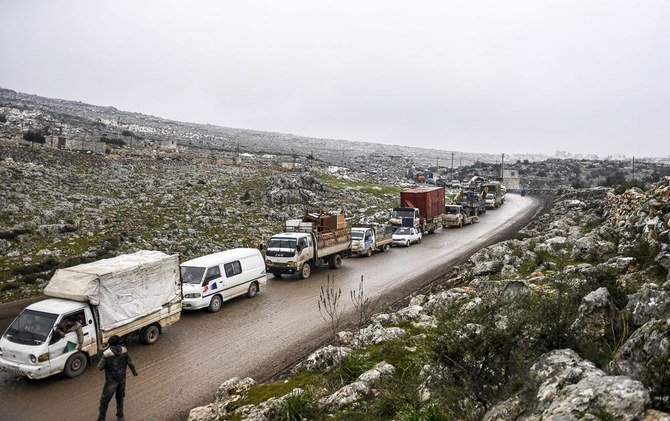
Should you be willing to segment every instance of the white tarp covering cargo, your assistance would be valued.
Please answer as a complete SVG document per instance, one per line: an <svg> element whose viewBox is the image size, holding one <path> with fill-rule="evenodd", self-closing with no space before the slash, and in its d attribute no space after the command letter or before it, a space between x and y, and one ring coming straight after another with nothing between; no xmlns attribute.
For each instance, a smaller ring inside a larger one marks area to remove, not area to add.
<svg viewBox="0 0 670 421"><path fill-rule="evenodd" d="M138 251L138 252L58 270L54 274L44 291L47 296L85 302L97 306L101 330L108 330L130 322L137 318L159 310L164 304L181 300L178 255L170 255L157 251Z"/></svg>

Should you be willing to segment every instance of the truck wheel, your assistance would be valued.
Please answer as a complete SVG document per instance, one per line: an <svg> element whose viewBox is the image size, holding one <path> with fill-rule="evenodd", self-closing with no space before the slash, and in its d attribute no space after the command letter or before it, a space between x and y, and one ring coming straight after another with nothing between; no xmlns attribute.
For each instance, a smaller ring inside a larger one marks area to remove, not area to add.
<svg viewBox="0 0 670 421"><path fill-rule="evenodd" d="M306 279L310 276L311 270L309 263L304 263L301 269L300 274L300 278L302 279Z"/></svg>
<svg viewBox="0 0 670 421"><path fill-rule="evenodd" d="M373 253L372 248L370 248L366 251L365 255L366 257L370 257Z"/></svg>
<svg viewBox="0 0 670 421"><path fill-rule="evenodd" d="M462 219L459 223L459 226L457 227L462 228L463 226L463 222Z"/></svg>
<svg viewBox="0 0 670 421"><path fill-rule="evenodd" d="M416 243L419 244L422 242L422 237L421 237L417 239Z"/></svg>
<svg viewBox="0 0 670 421"><path fill-rule="evenodd" d="M221 309L222 305L222 299L220 295L214 295L212 298L208 307L208 311L213 313L217 312Z"/></svg>
<svg viewBox="0 0 670 421"><path fill-rule="evenodd" d="M140 335L140 342L145 345L150 345L155 343L158 341L160 334L160 329L155 324L151 324L153 325L146 326L141 330Z"/></svg>
<svg viewBox="0 0 670 421"><path fill-rule="evenodd" d="M387 244L383 245L380 249L381 252L384 252L388 250L389 246L390 245Z"/></svg>
<svg viewBox="0 0 670 421"><path fill-rule="evenodd" d="M411 243L410 242L408 239L405 244L405 247L409 247Z"/></svg>
<svg viewBox="0 0 670 421"><path fill-rule="evenodd" d="M88 362L87 358L83 352L77 352L70 356L67 360L64 367L64 374L69 378L73 378L79 375L84 372L87 366Z"/></svg>
<svg viewBox="0 0 670 421"><path fill-rule="evenodd" d="M259 290L258 285L256 282L252 282L249 286L248 290L246 295L247 295L248 298L252 298L257 294L258 290Z"/></svg>
<svg viewBox="0 0 670 421"><path fill-rule="evenodd" d="M337 254L330 256L329 261L329 267L332 269L337 269L341 267L342 259L341 255Z"/></svg>

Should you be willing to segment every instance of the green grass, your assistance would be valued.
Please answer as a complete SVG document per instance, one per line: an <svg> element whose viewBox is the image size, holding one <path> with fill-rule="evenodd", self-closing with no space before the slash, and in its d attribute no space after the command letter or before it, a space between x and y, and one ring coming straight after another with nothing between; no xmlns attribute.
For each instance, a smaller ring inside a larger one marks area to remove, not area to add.
<svg viewBox="0 0 670 421"><path fill-rule="evenodd" d="M387 196L398 197L403 188L396 186L382 185L365 182L341 179L328 175L319 175L318 178L322 183L334 188L348 190L354 190L382 198L389 198Z"/></svg>

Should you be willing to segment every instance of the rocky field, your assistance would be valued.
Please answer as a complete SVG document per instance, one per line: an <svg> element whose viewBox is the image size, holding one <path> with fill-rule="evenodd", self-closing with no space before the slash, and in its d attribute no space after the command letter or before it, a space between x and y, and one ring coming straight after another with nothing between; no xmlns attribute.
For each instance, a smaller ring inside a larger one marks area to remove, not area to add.
<svg viewBox="0 0 670 421"><path fill-rule="evenodd" d="M231 379L221 385L212 404L192 410L189 420L392 419L396 420L499 419L539 419L669 420L670 412L670 177L666 177L646 192L633 188L617 195L614 189L598 188L566 191L557 196L545 213L514 238L483 249L424 294L415 294L401 310L375 314L370 324L334 335L332 343L316 351L286 376L273 383L257 384L251 379ZM364 285L351 293L352 303L362 317L371 307L361 296Z"/></svg>
<svg viewBox="0 0 670 421"><path fill-rule="evenodd" d="M18 145L6 141L0 150L0 176L3 181L0 198L0 302L38 295L55 269L140 249L155 249L170 253L179 253L182 260L230 248L242 246L256 247L280 229L286 219L300 217L308 209L316 212L319 208L344 210L350 222L371 221L386 215L386 209L396 203L400 187L360 183L321 167L285 170L275 163L243 162L222 152L160 152L148 150L145 154L121 149L103 156Z"/></svg>

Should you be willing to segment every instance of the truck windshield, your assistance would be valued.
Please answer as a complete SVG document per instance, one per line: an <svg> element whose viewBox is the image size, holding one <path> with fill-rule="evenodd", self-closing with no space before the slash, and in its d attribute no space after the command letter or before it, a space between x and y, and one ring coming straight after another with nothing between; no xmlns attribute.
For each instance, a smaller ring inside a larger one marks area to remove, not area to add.
<svg viewBox="0 0 670 421"><path fill-rule="evenodd" d="M460 209L457 207L447 207L447 213L450 214L458 214L460 213Z"/></svg>
<svg viewBox="0 0 670 421"><path fill-rule="evenodd" d="M55 314L26 309L14 320L7 330L4 336L11 342L28 345L40 345L46 341L54 326L56 320L58 316Z"/></svg>
<svg viewBox="0 0 670 421"><path fill-rule="evenodd" d="M200 284L203 278L204 273L206 268L202 267L181 267L181 277L182 283L195 284Z"/></svg>
<svg viewBox="0 0 670 421"><path fill-rule="evenodd" d="M296 247L296 239L288 238L271 238L268 245L268 249L273 248L295 249Z"/></svg>
<svg viewBox="0 0 670 421"><path fill-rule="evenodd" d="M362 232L352 231L352 239L357 240L359 240L363 239L364 235L364 233Z"/></svg>
<svg viewBox="0 0 670 421"><path fill-rule="evenodd" d="M411 234L410 228L406 227L401 227L403 228L399 228L396 232L396 234L403 235L407 235Z"/></svg>
<svg viewBox="0 0 670 421"><path fill-rule="evenodd" d="M392 217L395 218L414 218L415 216L415 210L413 209L394 209L392 212Z"/></svg>

